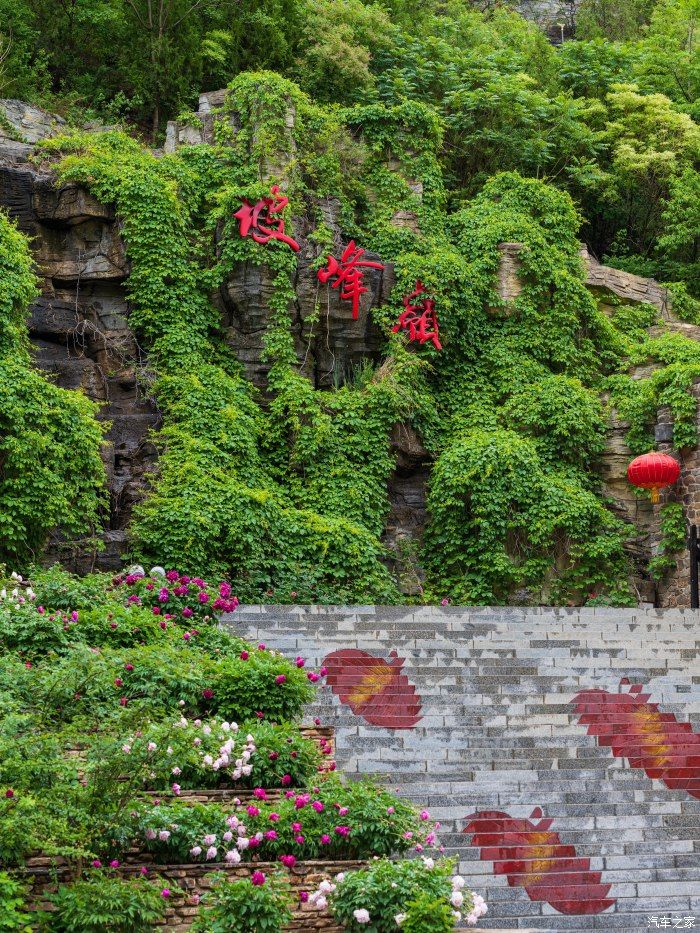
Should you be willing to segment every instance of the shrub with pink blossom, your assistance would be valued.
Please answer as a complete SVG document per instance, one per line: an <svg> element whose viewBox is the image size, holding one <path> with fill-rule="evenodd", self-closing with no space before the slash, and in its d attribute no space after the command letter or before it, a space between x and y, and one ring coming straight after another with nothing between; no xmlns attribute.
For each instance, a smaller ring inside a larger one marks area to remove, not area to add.
<svg viewBox="0 0 700 933"><path fill-rule="evenodd" d="M219 614L235 612L239 602L227 580L211 583L196 575L182 574L175 570L147 574L139 568L113 578L113 582L122 601L126 604L134 604L145 607L159 617L169 616L179 624L186 626L213 621Z"/></svg>
<svg viewBox="0 0 700 933"><path fill-rule="evenodd" d="M374 784L364 781L345 784L334 777L326 777L315 786L302 791L289 790L281 800L256 799L254 803L240 804L230 807L210 805L186 806L178 802L141 805L135 818L134 841L160 862L208 861L236 863L254 858L280 862L290 868L298 861L310 859L350 859L392 855L429 846L428 838L434 835L433 827L421 820L411 805Z"/></svg>
<svg viewBox="0 0 700 933"><path fill-rule="evenodd" d="M199 913L191 929L192 933L228 933L233 930L249 933L278 933L286 928L292 918L291 907L293 897L286 877L282 873L266 874L259 871L252 874L251 879L229 880L222 874L214 874L211 888L201 898Z"/></svg>

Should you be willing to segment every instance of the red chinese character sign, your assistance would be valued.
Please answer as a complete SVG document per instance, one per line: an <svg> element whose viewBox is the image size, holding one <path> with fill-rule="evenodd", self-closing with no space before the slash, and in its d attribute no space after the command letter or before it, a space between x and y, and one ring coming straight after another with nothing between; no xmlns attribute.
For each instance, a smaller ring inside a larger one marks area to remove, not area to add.
<svg viewBox="0 0 700 933"><path fill-rule="evenodd" d="M284 233L285 222L282 216L283 211L288 204L289 199L280 194L279 186L273 185L270 190L270 196L260 199L254 206L246 198L241 207L234 215L240 222L239 232L242 237L246 237L250 234L257 243L266 244L272 240L283 242L296 252L300 250L299 244L291 237Z"/></svg>
<svg viewBox="0 0 700 933"><path fill-rule="evenodd" d="M340 295L341 300L352 302L352 318L357 321L359 314L359 303L361 295L369 290L362 285L363 275L363 269L372 268L380 270L384 268L382 263L362 259L365 250L356 246L355 241L350 241L339 260L329 254L326 267L318 270L318 278L321 283L325 284L335 277L331 284L331 288L341 288Z"/></svg>
<svg viewBox="0 0 700 933"><path fill-rule="evenodd" d="M414 291L403 298L404 310L400 315L398 321L391 330L395 333L401 330L409 330L409 341L418 341L421 345L431 340L437 350L441 350L442 346L439 339L439 331L434 299L424 297L419 301L415 301L427 290L420 280L416 282Z"/></svg>

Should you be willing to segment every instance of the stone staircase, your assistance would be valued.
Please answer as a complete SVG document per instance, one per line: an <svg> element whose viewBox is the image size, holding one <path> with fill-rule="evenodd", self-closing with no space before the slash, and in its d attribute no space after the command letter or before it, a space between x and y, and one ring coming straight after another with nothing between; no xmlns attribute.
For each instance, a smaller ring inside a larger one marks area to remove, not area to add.
<svg viewBox="0 0 700 933"><path fill-rule="evenodd" d="M459 857L462 874L490 905L482 929L641 931L669 918L666 928L700 927L700 681L700 614L689 610L607 609L251 606L225 618L224 623L246 637L318 665L327 657L328 679L309 714L336 730L338 766L348 775L372 775L424 806L442 823L441 838L448 853Z"/></svg>

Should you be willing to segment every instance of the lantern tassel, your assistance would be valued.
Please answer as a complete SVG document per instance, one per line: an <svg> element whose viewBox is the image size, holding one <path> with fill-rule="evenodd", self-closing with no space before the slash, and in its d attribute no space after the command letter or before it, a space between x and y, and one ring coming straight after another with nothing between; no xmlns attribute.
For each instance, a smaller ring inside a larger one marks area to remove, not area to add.
<svg viewBox="0 0 700 933"><path fill-rule="evenodd" d="M651 502L657 505L660 500L659 491L658 487L655 486L651 488Z"/></svg>

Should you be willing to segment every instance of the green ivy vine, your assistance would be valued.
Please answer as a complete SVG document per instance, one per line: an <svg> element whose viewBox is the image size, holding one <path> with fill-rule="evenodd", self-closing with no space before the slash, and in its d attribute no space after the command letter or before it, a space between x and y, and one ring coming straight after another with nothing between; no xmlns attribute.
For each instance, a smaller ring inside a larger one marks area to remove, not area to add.
<svg viewBox="0 0 700 933"><path fill-rule="evenodd" d="M79 392L59 389L33 367L26 325L29 304L36 297L37 286L27 239L4 214L0 211L0 561L15 566L41 553L50 533L60 525L64 540L96 533L105 494L105 474L100 454L103 426L96 419L98 407Z"/></svg>
<svg viewBox="0 0 700 933"><path fill-rule="evenodd" d="M448 204L440 157L444 127L436 111L426 104L318 106L287 79L266 72L239 74L216 121L216 145L190 146L160 158L121 132L71 135L45 142L44 153L58 156L58 178L78 182L117 208L132 269L128 284L132 326L151 349L146 373L164 420L156 439L161 454L150 493L136 510L131 535L134 557L194 570L230 573L241 599L390 602L403 599L389 569L381 539L389 507L387 487L394 464L388 440L396 422L412 422L435 458L428 493L429 521L419 559L427 573L422 598L472 603L585 601L592 592L620 605L631 601L625 543L632 530L612 513L602 493L599 469L611 404L630 423L629 444L635 452L650 446L650 432L660 405L671 407L677 447L695 443L695 400L689 389L700 373L698 345L656 324L648 309L618 307L607 316L585 285L577 238L581 220L569 195L544 182L509 173L493 176L470 201ZM321 263L332 237L320 207L334 198L343 230L393 264L396 282L390 303L371 312L386 336L383 360L331 391L318 391L300 371L292 333L296 255L280 242L261 245L239 236L233 214L245 197L253 202L268 193L271 180L280 183L291 200L286 221L315 253L312 269ZM271 286L263 355L270 370L264 395L253 389L227 346L211 293L244 263L260 266ZM390 332L402 299L419 277L437 303L444 350L409 347L404 336ZM508 304L494 289L503 242L519 242L521 292ZM646 379L632 378L641 364L654 367ZM410 222L396 224L397 211Z"/></svg>

